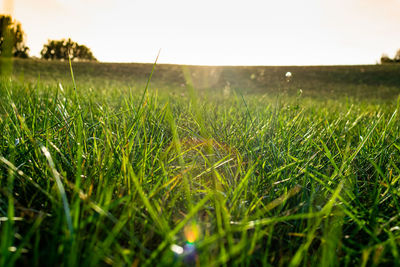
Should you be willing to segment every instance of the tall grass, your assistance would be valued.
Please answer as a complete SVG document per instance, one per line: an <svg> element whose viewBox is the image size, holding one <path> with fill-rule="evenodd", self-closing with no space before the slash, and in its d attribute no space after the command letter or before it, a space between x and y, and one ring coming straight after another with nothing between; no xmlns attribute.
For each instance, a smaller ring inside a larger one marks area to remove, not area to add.
<svg viewBox="0 0 400 267"><path fill-rule="evenodd" d="M186 73L186 90L179 90L147 87L143 89L124 86L97 90L91 86L53 84L2 79L0 87L0 266L28 265L35 266L161 265L166 266L197 265L207 266L234 265L296 266L303 265L343 266L392 265L399 263L400 133L399 102L364 102L353 100L316 100L312 98L250 95L238 90L230 90L228 94L195 91L190 82L190 73Z"/></svg>

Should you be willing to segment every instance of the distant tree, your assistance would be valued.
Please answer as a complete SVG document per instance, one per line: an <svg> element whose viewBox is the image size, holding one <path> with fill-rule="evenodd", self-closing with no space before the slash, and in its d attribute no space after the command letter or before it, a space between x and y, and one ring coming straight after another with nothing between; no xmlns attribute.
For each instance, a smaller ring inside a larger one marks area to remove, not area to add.
<svg viewBox="0 0 400 267"><path fill-rule="evenodd" d="M380 60L381 64L389 63L393 63L395 61L388 56L389 55L384 54L382 55Z"/></svg>
<svg viewBox="0 0 400 267"><path fill-rule="evenodd" d="M395 55L394 60L394 61L400 63L400 49L398 50L397 51Z"/></svg>
<svg viewBox="0 0 400 267"><path fill-rule="evenodd" d="M390 63L400 63L400 48L396 53L393 59L388 56L389 55L383 54L380 60L381 62L381 64Z"/></svg>
<svg viewBox="0 0 400 267"><path fill-rule="evenodd" d="M71 57L71 60L96 61L97 61L90 49L84 45L80 45L70 39L64 39L60 40L48 40L48 43L44 45L41 54L42 59L52 60L56 59L63 60L67 60Z"/></svg>
<svg viewBox="0 0 400 267"><path fill-rule="evenodd" d="M29 49L25 44L24 39L25 35L19 22L13 20L11 16L5 15L0 15L0 55L3 57L14 57L27 58L29 57L28 53Z"/></svg>

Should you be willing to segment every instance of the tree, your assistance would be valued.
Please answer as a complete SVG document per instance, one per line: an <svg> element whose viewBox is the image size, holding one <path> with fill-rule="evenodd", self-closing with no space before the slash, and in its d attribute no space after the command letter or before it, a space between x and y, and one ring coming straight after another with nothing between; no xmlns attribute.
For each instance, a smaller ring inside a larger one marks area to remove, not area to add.
<svg viewBox="0 0 400 267"><path fill-rule="evenodd" d="M400 48L396 53L393 59L388 56L389 55L383 54L380 60L381 62L381 64L390 63L400 63Z"/></svg>
<svg viewBox="0 0 400 267"><path fill-rule="evenodd" d="M400 63L400 48L399 51L398 49L394 58L394 61Z"/></svg>
<svg viewBox="0 0 400 267"><path fill-rule="evenodd" d="M80 45L69 38L68 40L64 39L58 40L48 40L48 43L44 45L41 54L42 59L52 60L56 59L63 60L67 60L71 57L71 60L96 61L97 61L90 49L84 45Z"/></svg>
<svg viewBox="0 0 400 267"><path fill-rule="evenodd" d="M389 63L393 63L395 61L388 56L389 55L384 54L382 55L380 60L381 64Z"/></svg>
<svg viewBox="0 0 400 267"><path fill-rule="evenodd" d="M25 35L19 22L13 20L11 16L5 15L0 15L0 55L3 57L9 57L14 56L12 57L29 58L28 54L29 48L25 44L24 39Z"/></svg>

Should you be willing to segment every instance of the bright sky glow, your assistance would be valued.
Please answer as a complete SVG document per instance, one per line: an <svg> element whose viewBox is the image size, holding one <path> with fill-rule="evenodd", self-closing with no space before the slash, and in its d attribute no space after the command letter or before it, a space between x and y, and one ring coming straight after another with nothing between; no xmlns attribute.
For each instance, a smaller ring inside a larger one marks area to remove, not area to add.
<svg viewBox="0 0 400 267"><path fill-rule="evenodd" d="M31 49L31 55L38 56L43 45L49 39L70 38L78 43L87 45L100 61L115 62L153 62L160 48L161 50L159 62L166 63L217 65L287 65L374 64L384 52L392 57L400 46L400 0L240 0L105 0L14 0L13 9L14 17L21 22L23 28L27 35L27 44ZM6 4L2 1L3 12Z"/></svg>

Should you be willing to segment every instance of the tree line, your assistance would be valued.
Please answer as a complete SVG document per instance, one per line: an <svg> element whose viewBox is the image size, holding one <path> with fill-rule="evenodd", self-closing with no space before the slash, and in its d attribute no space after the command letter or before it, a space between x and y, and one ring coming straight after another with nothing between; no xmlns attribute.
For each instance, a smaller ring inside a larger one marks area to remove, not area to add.
<svg viewBox="0 0 400 267"><path fill-rule="evenodd" d="M10 57L29 58L29 49L25 43L25 35L20 22L13 20L11 16L5 15L0 15L0 57ZM84 45L81 45L69 39L54 40L50 40L44 45L40 53L42 59L51 60L67 60L71 57L71 60L97 61L90 49Z"/></svg>
<svg viewBox="0 0 400 267"><path fill-rule="evenodd" d="M381 59L381 63L383 64L388 63L400 63L400 48L396 53L394 57L395 58L391 58L387 55L386 54L382 55Z"/></svg>

